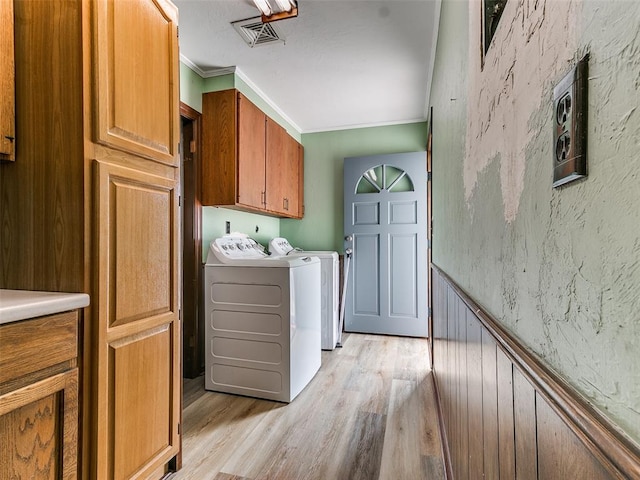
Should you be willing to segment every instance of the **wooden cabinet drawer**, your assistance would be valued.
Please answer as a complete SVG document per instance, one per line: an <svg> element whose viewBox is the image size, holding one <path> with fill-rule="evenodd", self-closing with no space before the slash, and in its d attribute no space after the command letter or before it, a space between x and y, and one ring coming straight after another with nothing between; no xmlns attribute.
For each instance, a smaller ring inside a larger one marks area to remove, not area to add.
<svg viewBox="0 0 640 480"><path fill-rule="evenodd" d="M78 315L77 311L72 311L39 318L11 323L0 326L0 384L57 364L77 358L78 352Z"/></svg>

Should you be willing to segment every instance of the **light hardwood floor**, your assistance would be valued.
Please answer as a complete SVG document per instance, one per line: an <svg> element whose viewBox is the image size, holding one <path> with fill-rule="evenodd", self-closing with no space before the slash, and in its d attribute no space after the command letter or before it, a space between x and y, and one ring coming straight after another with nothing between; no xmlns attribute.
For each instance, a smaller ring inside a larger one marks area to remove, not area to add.
<svg viewBox="0 0 640 480"><path fill-rule="evenodd" d="M273 479L296 480L361 480L392 479L396 480L443 479L444 474L432 379L428 363L427 340L420 339L353 334L345 335L343 348L322 353L322 367L311 382L292 403L288 404L205 391L202 377L184 382L184 408L183 467L173 479L222 480L260 480Z"/></svg>

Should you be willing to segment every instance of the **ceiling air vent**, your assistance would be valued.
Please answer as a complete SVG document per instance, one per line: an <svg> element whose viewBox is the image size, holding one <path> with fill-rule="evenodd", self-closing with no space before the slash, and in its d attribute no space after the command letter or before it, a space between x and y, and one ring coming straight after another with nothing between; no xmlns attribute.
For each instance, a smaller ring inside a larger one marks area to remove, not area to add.
<svg viewBox="0 0 640 480"><path fill-rule="evenodd" d="M263 45L278 42L286 42L279 30L271 23L262 23L261 16L237 21L231 23L236 30L247 44L251 47Z"/></svg>

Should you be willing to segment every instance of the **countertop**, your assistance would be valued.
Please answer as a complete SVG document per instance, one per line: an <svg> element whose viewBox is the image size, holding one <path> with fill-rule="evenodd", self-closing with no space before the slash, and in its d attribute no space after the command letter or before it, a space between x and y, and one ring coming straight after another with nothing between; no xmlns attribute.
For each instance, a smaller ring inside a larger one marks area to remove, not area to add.
<svg viewBox="0 0 640 480"><path fill-rule="evenodd" d="M67 293L21 290L12 290L0 289L0 324L48 315L81 308L88 306L90 302L89 295L81 293Z"/></svg>

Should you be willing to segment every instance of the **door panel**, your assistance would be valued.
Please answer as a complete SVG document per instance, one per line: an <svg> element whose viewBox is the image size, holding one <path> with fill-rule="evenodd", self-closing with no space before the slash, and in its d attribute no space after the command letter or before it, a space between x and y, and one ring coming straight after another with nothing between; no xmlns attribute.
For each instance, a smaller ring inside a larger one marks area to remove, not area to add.
<svg viewBox="0 0 640 480"><path fill-rule="evenodd" d="M427 177L424 151L401 154L347 158L344 163L344 236L351 239L344 246L353 250L350 266L345 313L345 331L427 337L427 302L426 185Z"/></svg>
<svg viewBox="0 0 640 480"><path fill-rule="evenodd" d="M170 311L172 296L172 249L166 247L171 244L173 212L171 208L172 200L172 190L157 185L141 184L125 178L112 177L110 188L110 194L113 206L110 215L115 224L113 235L115 242L111 257L110 282L112 286L110 302L113 306L109 320L110 327L121 325Z"/></svg>
<svg viewBox="0 0 640 480"><path fill-rule="evenodd" d="M379 225L379 202L369 202L367 203L354 203L352 208L353 214L353 225Z"/></svg>
<svg viewBox="0 0 640 480"><path fill-rule="evenodd" d="M390 246L389 256L390 274L389 295L391 300L390 309L390 316L398 316L417 317L417 279L418 275L417 268L417 235L414 234L402 235L391 234L390 237Z"/></svg>
<svg viewBox="0 0 640 480"><path fill-rule="evenodd" d="M353 264L353 285L355 302L354 307L354 313L362 315L380 315L380 284L379 245L379 235L371 235L363 234L355 237L354 242L354 249ZM359 252L367 252L367 255L360 255Z"/></svg>
<svg viewBox="0 0 640 480"><path fill-rule="evenodd" d="M95 161L95 175L97 215L96 255L98 286L98 299L91 299L98 313L97 336L96 380L98 405L96 415L97 477L106 479L146 478L179 452L178 426L180 410L180 357L178 311L177 266L178 230L177 181L124 167Z"/></svg>
<svg viewBox="0 0 640 480"><path fill-rule="evenodd" d="M114 393L110 404L113 409L110 414L115 420L111 436L116 439L113 456L114 479L130 478L142 467L146 466L150 459L154 459L171 450L171 425L167 420L171 415L172 382L171 373L172 333L170 324L166 324L158 328L122 339L110 343L109 368L114 373L111 379L110 391ZM138 364L143 368L131 368Z"/></svg>
<svg viewBox="0 0 640 480"><path fill-rule="evenodd" d="M170 2L162 0L142 2L98 0L96 4L95 23L97 58L97 98L98 120L97 140L101 143L177 167L178 158L175 150L179 133L178 115L179 101L178 57L177 10Z"/></svg>

